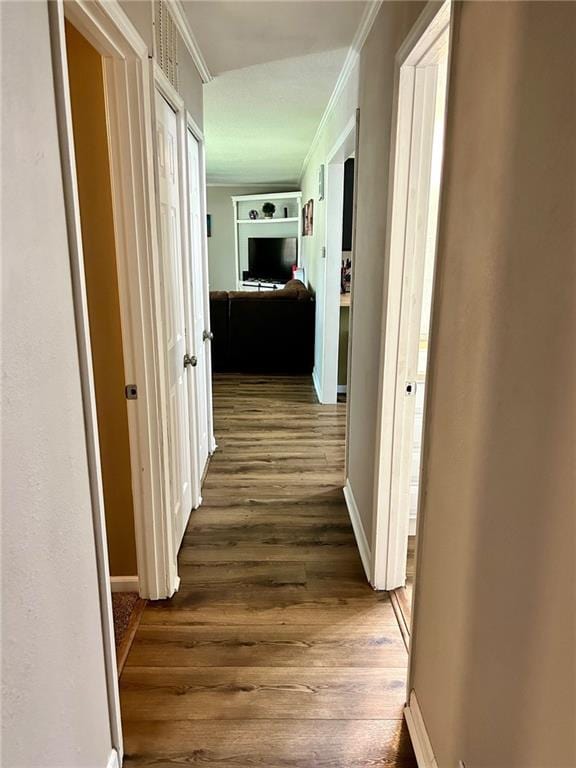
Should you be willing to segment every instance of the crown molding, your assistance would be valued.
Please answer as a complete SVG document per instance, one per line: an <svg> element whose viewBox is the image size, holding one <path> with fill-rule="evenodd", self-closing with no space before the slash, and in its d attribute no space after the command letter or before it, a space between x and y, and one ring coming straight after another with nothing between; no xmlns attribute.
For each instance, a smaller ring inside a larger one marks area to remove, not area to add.
<svg viewBox="0 0 576 768"><path fill-rule="evenodd" d="M168 6L188 51L199 73L203 83L209 83L213 78L199 45L193 33L190 25L183 8L181 0L164 0Z"/></svg>
<svg viewBox="0 0 576 768"><path fill-rule="evenodd" d="M367 4L360 21L330 98L322 116L311 144L302 165L300 180L302 179L312 156L319 142L323 129L348 81L351 74L359 60L360 52L367 38L384 0L370 0Z"/></svg>

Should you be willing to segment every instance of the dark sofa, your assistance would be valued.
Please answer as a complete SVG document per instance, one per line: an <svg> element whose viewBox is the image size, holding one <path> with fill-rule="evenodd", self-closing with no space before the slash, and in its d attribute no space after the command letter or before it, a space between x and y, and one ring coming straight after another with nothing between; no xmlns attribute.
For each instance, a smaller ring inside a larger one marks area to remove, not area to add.
<svg viewBox="0 0 576 768"><path fill-rule="evenodd" d="M235 372L294 375L312 373L314 349L315 304L313 294L299 280L291 280L281 290L252 292L210 292L211 329L213 333L212 352L213 371L218 372Z"/></svg>

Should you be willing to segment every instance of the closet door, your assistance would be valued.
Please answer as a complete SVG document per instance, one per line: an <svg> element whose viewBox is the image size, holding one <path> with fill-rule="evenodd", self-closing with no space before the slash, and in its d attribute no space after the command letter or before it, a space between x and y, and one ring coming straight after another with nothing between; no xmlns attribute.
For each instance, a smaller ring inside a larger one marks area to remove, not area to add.
<svg viewBox="0 0 576 768"><path fill-rule="evenodd" d="M202 219L200 171L200 150L198 142L192 132L188 129L187 136L188 158L189 230L190 238L190 284L192 324L192 349L197 361L194 371L195 385L194 389L196 414L198 475L201 479L209 454L208 413L209 408L207 387L208 367L208 353L207 346L210 342L206 337L205 331L208 326L205 315L204 290L207 277L204 272L204 264L202 248Z"/></svg>
<svg viewBox="0 0 576 768"><path fill-rule="evenodd" d="M180 546L192 507L192 472L189 410L188 379L191 375L186 343L185 287L183 277L183 263L180 209L180 189L178 167L178 127L175 113L160 93L156 92L156 113L158 184L160 220L162 291L162 307L165 360L168 382L168 419L169 479L170 506L173 519L174 543L176 552Z"/></svg>

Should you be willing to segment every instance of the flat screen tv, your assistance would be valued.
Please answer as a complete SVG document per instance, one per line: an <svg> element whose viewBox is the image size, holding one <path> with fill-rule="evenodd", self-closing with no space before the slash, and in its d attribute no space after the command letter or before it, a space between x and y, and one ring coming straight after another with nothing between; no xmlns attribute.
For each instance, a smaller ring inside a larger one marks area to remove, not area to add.
<svg viewBox="0 0 576 768"><path fill-rule="evenodd" d="M297 237L279 238L255 238L249 237L248 243L249 278L282 282L286 282L292 278L292 267L297 265Z"/></svg>

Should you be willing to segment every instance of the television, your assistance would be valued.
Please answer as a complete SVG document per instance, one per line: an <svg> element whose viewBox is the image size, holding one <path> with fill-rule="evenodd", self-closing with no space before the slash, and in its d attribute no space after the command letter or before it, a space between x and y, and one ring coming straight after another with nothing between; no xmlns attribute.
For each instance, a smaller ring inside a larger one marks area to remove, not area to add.
<svg viewBox="0 0 576 768"><path fill-rule="evenodd" d="M293 273L292 268L297 265L297 237L257 238L249 237L248 242L248 270L250 278L284 283L291 279Z"/></svg>

